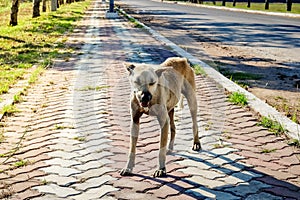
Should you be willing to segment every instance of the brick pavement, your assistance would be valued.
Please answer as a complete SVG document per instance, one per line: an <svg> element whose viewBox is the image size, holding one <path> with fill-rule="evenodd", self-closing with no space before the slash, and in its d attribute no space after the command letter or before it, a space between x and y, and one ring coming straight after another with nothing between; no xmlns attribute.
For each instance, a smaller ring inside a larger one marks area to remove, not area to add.
<svg viewBox="0 0 300 200"><path fill-rule="evenodd" d="M158 64L168 57L176 55L141 29L135 28L123 19L108 20L103 18L104 8L100 1L95 1L87 12L87 16L78 26L69 40L70 44L82 44L78 57L72 59L67 63L57 61L54 67L48 70L36 85L29 90L24 102L17 105L21 112L3 119L1 130L6 138L0 147L1 158L0 191L1 199L33 199L37 200L52 199L196 199L300 199L300 173L299 150L289 146L284 138L275 136L262 127L256 126L257 121L254 115L248 110L228 103L223 90L218 84L203 76L197 76L197 94L199 109L199 126L203 151L199 152L191 151L192 140L191 121L187 107L176 111L177 134L173 154L167 156L167 166L168 176L164 178L152 178L152 174L157 165L159 126L153 117L143 117L138 145L136 163L133 177L121 177L117 172L126 164L129 141L129 95L130 89L126 71L122 66L123 61L153 63ZM262 153L264 149L275 150L269 153Z"/></svg>

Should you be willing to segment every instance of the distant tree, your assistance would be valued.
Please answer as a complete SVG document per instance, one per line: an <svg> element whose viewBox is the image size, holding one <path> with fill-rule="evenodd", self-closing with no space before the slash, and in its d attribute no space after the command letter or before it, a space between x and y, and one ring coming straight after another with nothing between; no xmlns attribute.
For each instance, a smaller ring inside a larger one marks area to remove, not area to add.
<svg viewBox="0 0 300 200"><path fill-rule="evenodd" d="M237 6L236 5L236 0L233 0L233 7Z"/></svg>
<svg viewBox="0 0 300 200"><path fill-rule="evenodd" d="M56 11L57 9L57 0L51 0L51 11Z"/></svg>
<svg viewBox="0 0 300 200"><path fill-rule="evenodd" d="M287 0L287 11L291 11L292 9L292 0Z"/></svg>
<svg viewBox="0 0 300 200"><path fill-rule="evenodd" d="M265 10L268 10L269 8L269 0L265 0Z"/></svg>
<svg viewBox="0 0 300 200"><path fill-rule="evenodd" d="M41 16L40 15L40 4L41 0L33 0L33 12L32 16L33 18Z"/></svg>
<svg viewBox="0 0 300 200"><path fill-rule="evenodd" d="M248 8L250 8L251 4L251 0L246 1L248 2L247 5Z"/></svg>
<svg viewBox="0 0 300 200"><path fill-rule="evenodd" d="M12 26L16 26L18 23L18 18L17 20L18 15L19 5L19 0L12 0L12 4L10 16L10 20L9 24Z"/></svg>
<svg viewBox="0 0 300 200"><path fill-rule="evenodd" d="M42 0L42 12L46 12L46 0Z"/></svg>
<svg viewBox="0 0 300 200"><path fill-rule="evenodd" d="M226 0L222 0L222 6L226 6Z"/></svg>

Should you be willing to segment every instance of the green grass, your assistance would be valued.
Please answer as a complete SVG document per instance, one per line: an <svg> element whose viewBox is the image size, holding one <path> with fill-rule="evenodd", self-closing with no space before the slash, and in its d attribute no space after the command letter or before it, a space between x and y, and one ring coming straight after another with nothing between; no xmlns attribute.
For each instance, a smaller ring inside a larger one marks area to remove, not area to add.
<svg viewBox="0 0 300 200"><path fill-rule="evenodd" d="M228 98L229 102L233 103L234 104L242 106L246 106L248 103L248 101L245 95L239 92L234 92L230 94Z"/></svg>
<svg viewBox="0 0 300 200"><path fill-rule="evenodd" d="M292 139L288 141L288 145L293 146L300 148L300 141L297 139Z"/></svg>
<svg viewBox="0 0 300 200"><path fill-rule="evenodd" d="M192 68L194 68L194 71L196 75L200 75L205 76L207 75L203 68L199 65L197 64L193 65L192 64Z"/></svg>
<svg viewBox="0 0 300 200"><path fill-rule="evenodd" d="M72 139L83 142L84 141L87 139L84 137L75 137Z"/></svg>
<svg viewBox="0 0 300 200"><path fill-rule="evenodd" d="M0 144L5 141L4 131L2 130L0 130ZM1 156L0 155L0 157L1 157Z"/></svg>
<svg viewBox="0 0 300 200"><path fill-rule="evenodd" d="M36 68L31 75L28 81L29 84L33 84L37 81L39 76L44 72L44 68L41 66L40 66Z"/></svg>
<svg viewBox="0 0 300 200"><path fill-rule="evenodd" d="M0 95L7 92L17 81L23 78L25 74L29 72L29 68L36 64L43 67L51 65L53 59L69 57L75 50L65 44L66 38L67 38L66 33L71 32L75 26L75 22L82 18L85 9L86 9L90 2L89 0L63 5L55 12L51 12L41 13L40 17L32 19L32 3L28 1L22 2L20 6L18 18L18 25L13 27L8 25L9 21L11 1L5 0L0 0L0 81Z"/></svg>
<svg viewBox="0 0 300 200"><path fill-rule="evenodd" d="M222 68L219 67L218 69L220 73L222 73L224 76L233 81L237 84L244 88L245 88L250 85L249 84L247 81L252 80L259 80L264 77L261 76L263 75L250 73L244 72L235 72Z"/></svg>
<svg viewBox="0 0 300 200"><path fill-rule="evenodd" d="M4 114L11 115L15 113L20 112L20 110L15 107L17 106L13 105L6 105L2 108L1 113Z"/></svg>
<svg viewBox="0 0 300 200"><path fill-rule="evenodd" d="M16 96L15 94L13 98L14 98L13 102L15 103L19 103L23 101L22 92L17 93Z"/></svg>
<svg viewBox="0 0 300 200"><path fill-rule="evenodd" d="M57 125L59 124L55 125L54 130L58 130L69 129L73 129L76 127L69 125Z"/></svg>
<svg viewBox="0 0 300 200"><path fill-rule="evenodd" d="M273 149L264 149L260 152L263 153L271 153L276 151L278 149L275 148Z"/></svg>
<svg viewBox="0 0 300 200"><path fill-rule="evenodd" d="M102 86L85 86L81 88L75 90L80 91L88 91L92 90L99 91L106 88L109 88L111 86L104 85Z"/></svg>
<svg viewBox="0 0 300 200"><path fill-rule="evenodd" d="M272 132L277 136L281 135L285 133L285 130L283 126L278 122L271 119L267 117L264 117L264 116L259 120L261 121L257 124L266 128L268 128L268 130Z"/></svg>
<svg viewBox="0 0 300 200"><path fill-rule="evenodd" d="M134 27L139 28L143 28L144 26L138 22L135 18L129 16L128 14L120 12L124 17L134 25Z"/></svg>
<svg viewBox="0 0 300 200"><path fill-rule="evenodd" d="M21 167L28 165L30 162L27 160L21 160L16 162L15 161L14 166L18 168Z"/></svg>

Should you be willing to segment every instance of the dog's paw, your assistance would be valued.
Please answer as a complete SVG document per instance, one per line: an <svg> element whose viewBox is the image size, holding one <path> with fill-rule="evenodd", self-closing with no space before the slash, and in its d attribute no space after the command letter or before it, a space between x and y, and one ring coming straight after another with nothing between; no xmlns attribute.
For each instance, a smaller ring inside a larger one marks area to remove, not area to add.
<svg viewBox="0 0 300 200"><path fill-rule="evenodd" d="M164 169L158 169L154 172L153 177L165 177L167 173L166 172L166 168L162 168Z"/></svg>
<svg viewBox="0 0 300 200"><path fill-rule="evenodd" d="M165 154L169 155L173 155L174 154L173 151L174 150L168 149L167 153Z"/></svg>
<svg viewBox="0 0 300 200"><path fill-rule="evenodd" d="M125 168L121 170L120 173L121 176L131 176L132 174L132 170L127 168Z"/></svg>
<svg viewBox="0 0 300 200"><path fill-rule="evenodd" d="M196 151L200 151L202 149L201 146L200 142L196 142L196 144L195 142L192 148L192 150Z"/></svg>

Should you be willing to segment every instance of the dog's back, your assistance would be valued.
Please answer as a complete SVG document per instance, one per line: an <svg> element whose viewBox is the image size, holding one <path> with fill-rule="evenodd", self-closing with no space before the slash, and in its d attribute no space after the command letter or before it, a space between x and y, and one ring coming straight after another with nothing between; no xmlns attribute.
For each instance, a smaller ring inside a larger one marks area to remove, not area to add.
<svg viewBox="0 0 300 200"><path fill-rule="evenodd" d="M171 57L169 58L161 64L161 66L166 67L171 67L184 76L184 77L194 90L195 90L196 87L195 82L195 77L193 69L190 66L186 58L176 57Z"/></svg>

